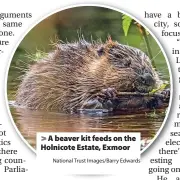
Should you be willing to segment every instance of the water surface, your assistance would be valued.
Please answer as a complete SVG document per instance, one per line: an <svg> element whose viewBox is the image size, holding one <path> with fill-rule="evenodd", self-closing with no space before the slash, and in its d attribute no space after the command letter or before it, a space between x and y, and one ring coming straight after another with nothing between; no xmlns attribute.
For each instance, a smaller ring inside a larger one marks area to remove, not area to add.
<svg viewBox="0 0 180 180"><path fill-rule="evenodd" d="M155 115L154 112L134 114L125 115L119 114L120 115L96 114L92 115L84 114L70 114L50 112L40 111L33 111L28 109L22 108L13 107L11 110L15 123L22 135L28 142L31 146L36 147L36 133L39 132L140 132L143 143L148 142L154 137L159 129L164 119L164 112L158 112L157 111Z"/></svg>

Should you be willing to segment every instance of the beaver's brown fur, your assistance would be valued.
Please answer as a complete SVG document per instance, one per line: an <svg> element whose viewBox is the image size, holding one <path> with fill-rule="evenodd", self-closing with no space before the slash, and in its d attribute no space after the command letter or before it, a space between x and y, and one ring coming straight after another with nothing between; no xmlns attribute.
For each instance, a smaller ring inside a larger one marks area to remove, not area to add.
<svg viewBox="0 0 180 180"><path fill-rule="evenodd" d="M146 93L159 86L161 82L156 72L153 68L149 59L141 50L128 46L122 45L109 39L105 44L97 43L87 43L84 39L76 43L62 43L57 45L55 50L50 53L47 57L39 61L32 66L24 77L19 87L17 94L16 102L20 105L33 109L38 109L62 111L74 111L83 108L90 102L90 104L96 102L91 99L97 98L99 94L102 94L102 90L110 88L114 90L119 94L122 92L137 92Z"/></svg>

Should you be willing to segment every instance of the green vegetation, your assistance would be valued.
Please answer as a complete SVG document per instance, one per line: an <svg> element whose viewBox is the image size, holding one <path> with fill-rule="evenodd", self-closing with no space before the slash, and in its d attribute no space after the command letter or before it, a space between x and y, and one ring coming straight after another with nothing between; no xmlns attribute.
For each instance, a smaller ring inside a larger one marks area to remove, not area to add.
<svg viewBox="0 0 180 180"><path fill-rule="evenodd" d="M156 111L156 109L154 109L153 112L145 113L145 116L148 117L152 119L156 119L160 116L159 115Z"/></svg>
<svg viewBox="0 0 180 180"><path fill-rule="evenodd" d="M149 32L142 26L137 22L130 17L126 15L123 15L122 18L122 23L125 36L129 35L128 34L129 29L133 21L134 23L132 24L135 24L138 28L141 35L143 36L147 50L150 60L151 59L153 67L156 68L156 67L153 57L151 48L150 43L148 38Z"/></svg>
<svg viewBox="0 0 180 180"><path fill-rule="evenodd" d="M153 94L159 91L163 91L168 85L169 87L169 83L163 83L159 88L155 89L154 89L149 93L152 94Z"/></svg>
<svg viewBox="0 0 180 180"><path fill-rule="evenodd" d="M132 20L134 20L130 17L126 15L123 15L122 18L123 20L122 22L123 30L126 37L128 34L128 33Z"/></svg>
<svg viewBox="0 0 180 180"><path fill-rule="evenodd" d="M35 62L47 56L49 54L41 50L38 50L34 53L29 53L25 54L25 57L29 59L29 61L34 62L35 60Z"/></svg>

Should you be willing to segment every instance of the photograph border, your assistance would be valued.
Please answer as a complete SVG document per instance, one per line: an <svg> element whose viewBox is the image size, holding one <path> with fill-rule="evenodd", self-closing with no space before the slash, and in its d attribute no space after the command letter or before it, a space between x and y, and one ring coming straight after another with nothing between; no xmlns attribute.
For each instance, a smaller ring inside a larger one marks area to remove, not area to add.
<svg viewBox="0 0 180 180"><path fill-rule="evenodd" d="M8 63L5 76L5 86L4 84L5 92L5 101L7 110L12 124L13 124L14 128L19 136L20 136L21 140L36 154L36 149L31 146L28 142L23 136L17 127L15 123L9 107L8 100L7 88L8 78L9 69L12 61L12 59L18 47L27 34L38 24L50 16L61 11L66 10L72 8L90 6L95 7L99 7L106 8L125 14L134 19L140 24L146 28L154 39L158 45L162 53L165 58L169 73L170 79L170 98L169 105L168 105L165 117L161 125L161 126L154 137L153 137L151 141L141 152L142 155L154 142L158 137L165 125L168 118L169 114L172 104L173 84L172 73L168 58L160 42L156 36L152 32L144 23L139 21L138 19L128 12L125 11L118 8L113 7L109 5L95 4L87 4L83 3L85 4L79 4L62 7L55 10L50 13L45 14L47 15L41 15L43 16L39 19L34 21L34 23L30 24L28 30L27 28L23 34L22 34L20 38L14 46L14 47L11 54L9 60L8 58Z"/></svg>

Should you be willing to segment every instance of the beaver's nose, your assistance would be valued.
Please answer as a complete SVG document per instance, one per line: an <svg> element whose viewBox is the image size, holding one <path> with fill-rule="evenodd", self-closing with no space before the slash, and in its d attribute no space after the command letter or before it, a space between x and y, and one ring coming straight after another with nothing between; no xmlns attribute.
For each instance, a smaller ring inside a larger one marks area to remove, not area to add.
<svg viewBox="0 0 180 180"><path fill-rule="evenodd" d="M150 73L144 73L141 77L142 79L142 83L147 85L150 86L155 84L155 81Z"/></svg>

